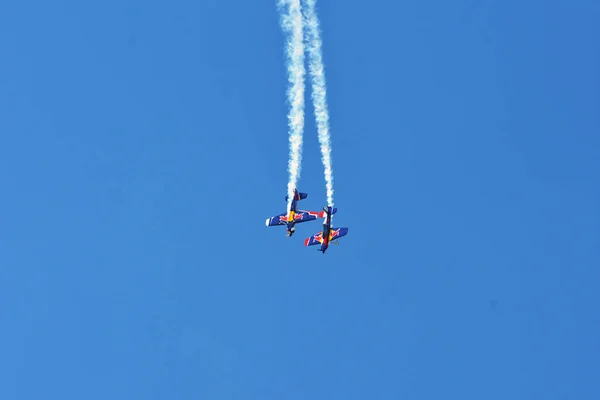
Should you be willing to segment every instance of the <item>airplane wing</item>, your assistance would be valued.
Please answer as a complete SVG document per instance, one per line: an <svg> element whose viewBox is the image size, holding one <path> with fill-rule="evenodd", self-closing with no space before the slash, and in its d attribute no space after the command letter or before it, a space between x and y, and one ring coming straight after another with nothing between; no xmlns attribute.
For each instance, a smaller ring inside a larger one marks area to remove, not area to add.
<svg viewBox="0 0 600 400"><path fill-rule="evenodd" d="M287 219L287 213L283 213L276 216L266 219L266 226L271 226L286 225Z"/></svg>
<svg viewBox="0 0 600 400"><path fill-rule="evenodd" d="M342 228L331 228L330 233L330 241L341 238L342 237L348 234L348 228L344 227Z"/></svg>
<svg viewBox="0 0 600 400"><path fill-rule="evenodd" d="M310 211L301 211L299 210L295 215L295 221L296 223L300 223L315 220L318 218L318 213L317 213Z"/></svg>
<svg viewBox="0 0 600 400"><path fill-rule="evenodd" d="M320 215L321 213L309 211L299 211L294 215L295 223L299 223L316 220ZM286 225L287 221L287 213L283 213L276 216L266 219L266 226L273 226Z"/></svg>
<svg viewBox="0 0 600 400"><path fill-rule="evenodd" d="M317 218L323 218L326 216L326 212L322 210L323 211L315 212L317 211L298 210L298 213L304 213L308 214ZM336 213L337 212L337 208L334 207L332 210L332 215Z"/></svg>
<svg viewBox="0 0 600 400"><path fill-rule="evenodd" d="M323 239L322 237L323 233L324 232L320 232L316 234L306 239L305 238L304 245L307 246L318 245L322 243Z"/></svg>

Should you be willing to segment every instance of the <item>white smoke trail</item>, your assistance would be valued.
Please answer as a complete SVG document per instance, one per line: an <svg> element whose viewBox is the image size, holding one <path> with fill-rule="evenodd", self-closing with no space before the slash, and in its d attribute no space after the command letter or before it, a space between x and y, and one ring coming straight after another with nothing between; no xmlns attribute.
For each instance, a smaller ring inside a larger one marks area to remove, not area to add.
<svg viewBox="0 0 600 400"><path fill-rule="evenodd" d="M329 126L329 114L326 99L326 85L324 68L324 64L322 58L322 41L320 35L319 23L315 9L316 0L303 0L304 10L304 16L306 27L306 34L307 50L309 57L309 71L311 79L312 89L312 98L315 111L315 115L324 168L324 172L327 192L328 205L333 206L333 175L331 163L331 150Z"/></svg>
<svg viewBox="0 0 600 400"><path fill-rule="evenodd" d="M288 87L287 94L290 107L288 115L290 154L288 165L289 176L288 187L288 210L291 204L294 189L300 176L301 168L304 121L304 79L305 75L304 58L303 25L300 0L278 0L281 14L281 25L283 30L287 35L286 52L288 76Z"/></svg>

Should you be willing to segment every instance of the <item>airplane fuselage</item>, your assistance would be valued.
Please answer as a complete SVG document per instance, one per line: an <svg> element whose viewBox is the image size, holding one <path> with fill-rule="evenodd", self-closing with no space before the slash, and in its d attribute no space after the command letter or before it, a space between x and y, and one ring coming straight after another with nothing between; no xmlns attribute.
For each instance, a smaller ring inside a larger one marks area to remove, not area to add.
<svg viewBox="0 0 600 400"><path fill-rule="evenodd" d="M296 197L295 195L291 202L290 209L288 212L286 224L286 228L288 236L292 236L295 230L295 222L297 210L297 202Z"/></svg>
<svg viewBox="0 0 600 400"><path fill-rule="evenodd" d="M327 211L326 221L323 225L321 252L324 254L327 249L329 245L330 234L331 230L331 211L332 211L330 207L327 207L326 211Z"/></svg>
<svg viewBox="0 0 600 400"><path fill-rule="evenodd" d="M324 224L323 227L323 241L321 245L321 250L324 254L327 249L329 244L330 230L330 226L328 226Z"/></svg>

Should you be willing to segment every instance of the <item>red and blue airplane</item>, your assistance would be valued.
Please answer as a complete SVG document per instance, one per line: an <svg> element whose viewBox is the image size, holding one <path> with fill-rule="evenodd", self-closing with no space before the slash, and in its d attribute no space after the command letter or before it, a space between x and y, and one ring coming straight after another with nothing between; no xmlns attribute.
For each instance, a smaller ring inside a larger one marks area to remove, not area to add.
<svg viewBox="0 0 600 400"><path fill-rule="evenodd" d="M304 240L305 246L309 246L321 244L321 248L317 251L321 251L324 255L330 243L338 244L338 241L332 242L333 239L338 239L348 234L348 228L344 227L340 228L332 228L332 215L335 213L336 209L329 206L325 206L322 213L325 213L325 220L323 224L323 231L316 234Z"/></svg>
<svg viewBox="0 0 600 400"><path fill-rule="evenodd" d="M294 196L290 205L288 212L266 219L266 226L277 226L286 225L287 236L291 237L295 231L295 224L315 220L324 217L325 211L317 212L312 211L298 210L297 206L297 202L307 198L307 193L298 192L297 189L294 189ZM336 213L337 209L333 208L332 213ZM286 196L284 201L288 201L288 196Z"/></svg>

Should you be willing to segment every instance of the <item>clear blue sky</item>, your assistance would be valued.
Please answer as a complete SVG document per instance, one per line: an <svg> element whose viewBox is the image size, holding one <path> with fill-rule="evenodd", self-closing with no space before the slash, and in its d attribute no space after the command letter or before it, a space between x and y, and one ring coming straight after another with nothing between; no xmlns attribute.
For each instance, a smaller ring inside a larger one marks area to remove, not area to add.
<svg viewBox="0 0 600 400"><path fill-rule="evenodd" d="M323 399L594 400L600 398L600 246L600 113L600 3L595 0L545 1L407 1L367 2L355 0L320 1L318 8L322 26L332 133L336 223L350 228L350 233L324 255L302 245L302 239L320 230L320 223L300 224L292 240L285 237L284 228L265 228L265 218L285 211L288 154L283 43L275 1L29 1L4 1L0 6L0 210L0 398L4 400ZM320 210L326 198L312 108L308 103L301 190L310 194L300 206Z"/></svg>

